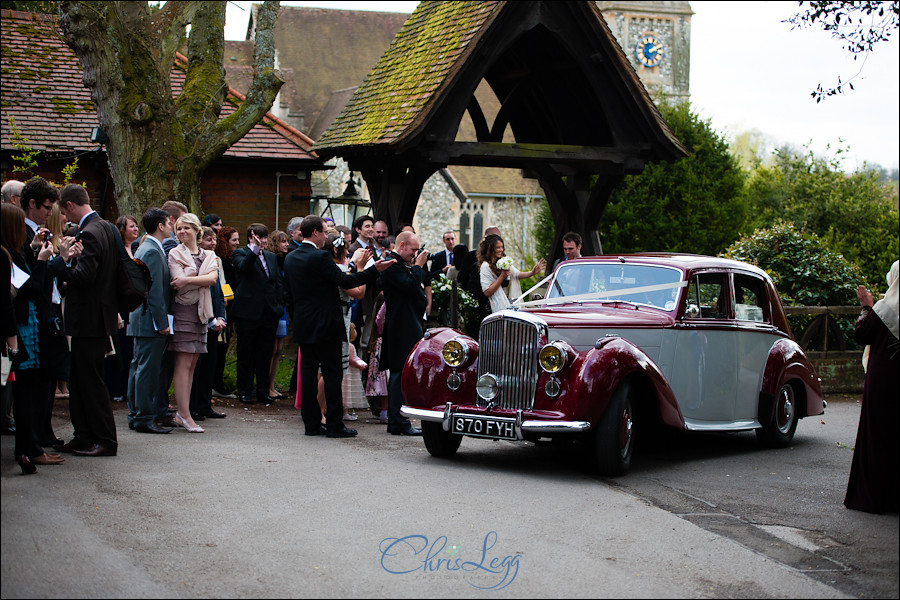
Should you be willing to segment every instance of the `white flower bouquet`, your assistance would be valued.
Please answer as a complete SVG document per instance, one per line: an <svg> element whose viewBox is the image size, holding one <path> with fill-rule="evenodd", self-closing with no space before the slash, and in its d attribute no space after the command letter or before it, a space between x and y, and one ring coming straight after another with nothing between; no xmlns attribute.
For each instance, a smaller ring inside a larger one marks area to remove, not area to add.
<svg viewBox="0 0 900 600"><path fill-rule="evenodd" d="M507 256L504 256L499 259L496 264L497 268L501 270L507 270L511 267L513 262L511 258Z"/></svg>

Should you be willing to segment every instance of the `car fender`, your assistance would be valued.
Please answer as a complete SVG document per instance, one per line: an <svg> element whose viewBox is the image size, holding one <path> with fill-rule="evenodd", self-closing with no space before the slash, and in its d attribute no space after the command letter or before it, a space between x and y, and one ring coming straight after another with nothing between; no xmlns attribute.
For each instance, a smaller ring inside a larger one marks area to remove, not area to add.
<svg viewBox="0 0 900 600"><path fill-rule="evenodd" d="M812 364L799 345L795 341L786 338L776 341L770 349L761 384L759 408L759 420L762 425L769 424L774 416L774 399L784 383L791 381L801 384L802 389L796 389L802 396L799 408L799 417L818 415L824 413L824 401L819 379Z"/></svg>
<svg viewBox="0 0 900 600"><path fill-rule="evenodd" d="M442 408L448 401L457 404L470 404L475 396L475 386L477 378L476 368L478 355L478 343L473 338L447 326L427 330L422 340L413 347L404 366L401 381L401 386L405 404L419 408ZM468 346L469 356L464 364L454 369L445 364L442 357L443 344L457 337ZM454 391L447 386L448 377L454 372L461 378L460 387Z"/></svg>
<svg viewBox="0 0 900 600"><path fill-rule="evenodd" d="M594 348L582 354L581 360L577 362L578 369L570 378L570 383L577 391L578 405L575 416L597 424L615 391L626 379L639 388L639 396L651 402L643 407L653 411L664 424L684 429L684 419L668 382L656 364L639 348L621 337L606 337L598 341Z"/></svg>

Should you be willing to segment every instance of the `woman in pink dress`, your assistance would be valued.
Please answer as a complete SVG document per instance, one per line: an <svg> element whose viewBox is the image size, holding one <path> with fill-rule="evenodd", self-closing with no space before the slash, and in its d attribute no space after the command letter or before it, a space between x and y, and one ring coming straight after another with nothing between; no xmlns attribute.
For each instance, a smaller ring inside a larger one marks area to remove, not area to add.
<svg viewBox="0 0 900 600"><path fill-rule="evenodd" d="M175 366L173 382L177 406L175 423L193 433L203 433L203 429L196 424L191 416L189 406L193 375L199 354L206 353L207 327L213 315L210 287L217 281L218 267L215 253L201 249L198 244L201 228L199 219L193 213L186 213L176 221L175 232L180 244L170 251L168 259L172 287L176 294L170 308L174 318L173 327L174 333L169 348L176 352Z"/></svg>

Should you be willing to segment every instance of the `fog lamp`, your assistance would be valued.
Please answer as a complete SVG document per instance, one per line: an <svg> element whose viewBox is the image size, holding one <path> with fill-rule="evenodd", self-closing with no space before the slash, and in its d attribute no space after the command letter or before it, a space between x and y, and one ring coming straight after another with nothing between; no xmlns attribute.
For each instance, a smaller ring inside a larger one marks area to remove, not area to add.
<svg viewBox="0 0 900 600"><path fill-rule="evenodd" d="M542 369L549 373L555 373L562 369L565 364L566 358L566 352L559 346L551 343L543 347L539 354L539 362Z"/></svg>
<svg viewBox="0 0 900 600"><path fill-rule="evenodd" d="M442 349L442 357L445 363L451 367L457 367L464 363L468 357L468 345L457 338L454 338L445 343Z"/></svg>

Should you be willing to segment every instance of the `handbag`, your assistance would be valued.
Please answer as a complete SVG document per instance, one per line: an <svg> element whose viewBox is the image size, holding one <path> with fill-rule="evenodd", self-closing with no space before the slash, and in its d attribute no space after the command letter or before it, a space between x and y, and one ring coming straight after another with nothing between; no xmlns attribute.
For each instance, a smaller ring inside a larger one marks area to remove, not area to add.
<svg viewBox="0 0 900 600"><path fill-rule="evenodd" d="M230 284L225 283L221 285L222 292L226 302L234 300L234 293Z"/></svg>
<svg viewBox="0 0 900 600"><path fill-rule="evenodd" d="M286 337L288 334L288 317L286 309L285 311L279 320L276 331L276 337Z"/></svg>

